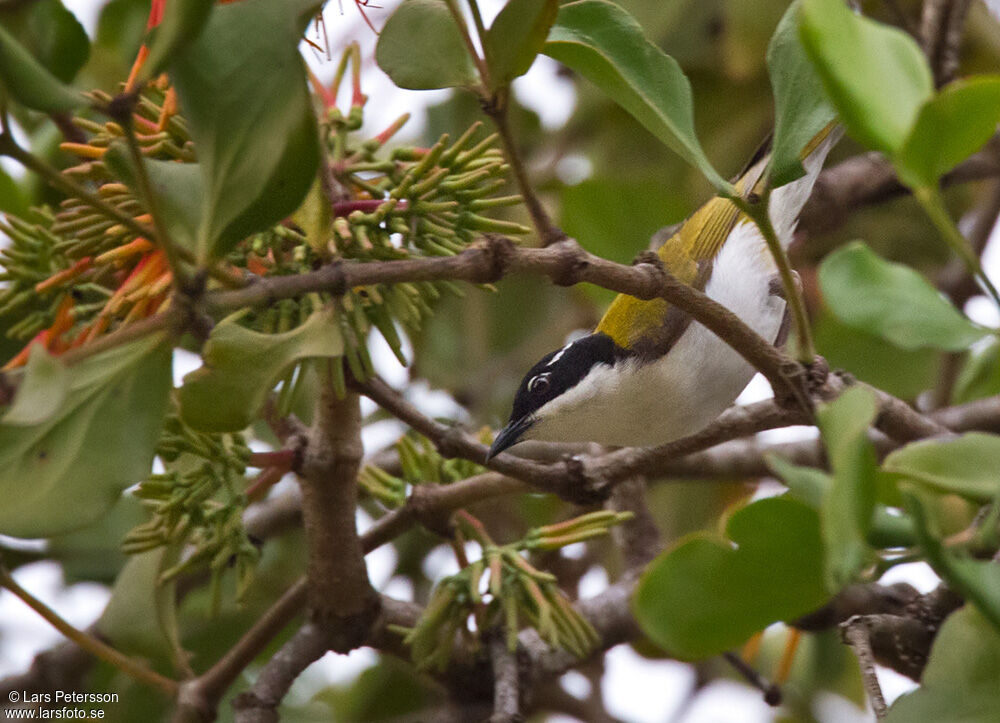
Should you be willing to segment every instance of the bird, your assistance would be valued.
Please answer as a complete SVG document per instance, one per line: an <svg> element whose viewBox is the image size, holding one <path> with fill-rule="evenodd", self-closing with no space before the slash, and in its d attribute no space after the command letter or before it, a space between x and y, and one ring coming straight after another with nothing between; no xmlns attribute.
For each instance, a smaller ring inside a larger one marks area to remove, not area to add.
<svg viewBox="0 0 1000 723"><path fill-rule="evenodd" d="M619 293L594 330L545 355L524 376L514 396L509 422L495 435L487 461L520 441L589 442L615 447L660 445L703 429L732 404L756 372L746 360L713 333L662 298L643 300ZM729 200L717 195L694 212L656 252L666 270L728 308L761 336L780 345L787 334L788 322L783 289L776 264L758 227ZM801 212L829 152L841 135L841 128L830 123L800 154L805 175L771 192L769 214L778 239L785 248L790 243ZM769 154L766 141L738 177L735 186L744 197L758 191L764 182Z"/></svg>

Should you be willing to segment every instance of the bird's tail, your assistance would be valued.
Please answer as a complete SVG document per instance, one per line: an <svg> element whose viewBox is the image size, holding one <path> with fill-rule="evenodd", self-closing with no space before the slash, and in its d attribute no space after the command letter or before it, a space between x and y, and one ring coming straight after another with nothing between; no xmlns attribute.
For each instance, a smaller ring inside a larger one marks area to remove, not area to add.
<svg viewBox="0 0 1000 723"><path fill-rule="evenodd" d="M801 160L805 173L801 178L778 188L772 192L769 205L771 220L781 244L786 248L791 243L800 212L808 199L829 152L843 135L843 127L831 121L803 150Z"/></svg>

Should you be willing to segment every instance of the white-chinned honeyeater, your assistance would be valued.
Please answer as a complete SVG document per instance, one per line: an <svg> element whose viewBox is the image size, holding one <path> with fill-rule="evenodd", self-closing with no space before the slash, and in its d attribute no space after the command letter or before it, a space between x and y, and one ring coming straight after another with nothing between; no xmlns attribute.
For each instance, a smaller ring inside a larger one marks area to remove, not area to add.
<svg viewBox="0 0 1000 723"><path fill-rule="evenodd" d="M754 375L750 364L717 336L663 299L642 300L620 293L593 331L546 355L528 371L517 390L508 424L498 433L488 455L492 457L521 441L592 442L615 446L646 446L662 444L702 429L732 404ZM696 210L656 252L663 265L673 275L728 308L766 340L779 342L787 327L785 300L776 264L757 226L728 199L717 196ZM791 241L801 210L807 200L829 150L840 136L840 128L830 125L813 140L801 156L806 175L771 192L769 214L779 241L786 248ZM765 182L768 153L758 152L735 182L736 190L747 197Z"/></svg>

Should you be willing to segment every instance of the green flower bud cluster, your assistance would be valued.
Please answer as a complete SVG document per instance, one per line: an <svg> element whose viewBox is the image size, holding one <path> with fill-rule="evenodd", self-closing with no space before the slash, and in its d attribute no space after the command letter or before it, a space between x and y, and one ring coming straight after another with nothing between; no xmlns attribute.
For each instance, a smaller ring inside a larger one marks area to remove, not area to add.
<svg viewBox="0 0 1000 723"><path fill-rule="evenodd" d="M182 561L161 573L161 583L207 564L212 576L212 604L218 603L221 576L231 565L236 569L237 596L242 595L251 582L260 551L246 534L241 518L248 501L243 493L246 483L244 475L251 452L241 434L208 434L194 431L182 423L176 413L170 413L156 452L166 467L166 472L151 475L140 484L135 494L151 512L151 519L129 531L122 544L125 553L137 554L162 546L173 546L182 549Z"/></svg>
<svg viewBox="0 0 1000 723"><path fill-rule="evenodd" d="M476 541L482 549L482 556L455 574L440 581L416 627L406 631L404 642L410 645L414 661L423 669L434 667L443 669L449 660L458 635L468 636L471 618L477 631L500 629L504 631L509 649L514 652L522 621L534 627L546 642L583 659L600 640L591 624L579 614L559 588L556 577L531 565L521 553L530 550L552 550L607 534L610 527L632 518L631 513L599 511L553 525L532 529L520 541L500 546L492 540L479 520L463 511L455 515L456 524L463 536Z"/></svg>
<svg viewBox="0 0 1000 723"><path fill-rule="evenodd" d="M83 260L119 247L135 239L135 234L121 223L108 217L80 199L71 197L62 201L57 208L34 207L25 219L5 213L0 229L12 242L0 252L0 281L7 283L0 291L0 316L14 316L4 333L10 338L26 340L52 324L60 301L59 291L71 290L75 297L74 322L85 324L100 312L114 290L116 263L95 264L78 273L65 274ZM84 117L75 117L72 123L89 136L86 143L62 143L62 150L82 158L83 162L64 170L63 174L96 186L96 194L102 201L141 223L149 224L141 205L124 184L116 182L101 159L108 146L125 136L124 128L113 122L99 123ZM150 85L138 100L136 136L143 154L150 158L194 162L194 152L185 121L177 116L170 116L163 131L156 131L165 95L163 90ZM38 293L35 285L62 274L66 279ZM100 90L88 94L97 103L107 103L112 97Z"/></svg>
<svg viewBox="0 0 1000 723"><path fill-rule="evenodd" d="M394 445L399 457L401 476L395 476L376 466L369 465L362 469L358 478L359 484L370 495L389 507L397 507L405 502L407 485L424 484L447 484L471 477L486 471L483 467L468 460L446 458L439 454L432 442L425 437L410 432Z"/></svg>
<svg viewBox="0 0 1000 723"><path fill-rule="evenodd" d="M363 121L363 108L355 105L345 117L337 108L328 109L324 125L331 163L331 174L343 200L332 204L318 183L288 226L284 224L252 237L248 245L228 257L237 266L248 265L248 253L269 264L268 275L303 274L330 260L387 261L416 257L449 256L459 253L483 231L513 234L527 233L529 229L519 224L485 217L480 212L521 203L520 196L489 197L503 185L507 167L492 135L477 141L481 126L477 123L452 144L446 134L431 148L398 147L382 160L377 156L390 136L402 127L407 117L400 118L378 137L356 144L354 138ZM335 371L334 385L342 389L345 367L358 380L374 374L367 343L373 329L380 333L402 365L407 365L399 327L415 332L432 312L431 304L444 294L463 295L461 287L452 281L377 284L353 289L335 300L324 294L294 300L306 306L298 315L303 320L319 304L333 303L345 342L343 366ZM279 330L285 310L268 309L252 317L253 329L267 333Z"/></svg>

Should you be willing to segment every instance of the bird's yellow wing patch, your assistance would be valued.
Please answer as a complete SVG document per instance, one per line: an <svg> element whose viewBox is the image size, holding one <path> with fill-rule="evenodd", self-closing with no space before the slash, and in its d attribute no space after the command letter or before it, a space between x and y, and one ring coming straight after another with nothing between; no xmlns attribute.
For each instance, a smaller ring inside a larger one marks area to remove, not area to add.
<svg viewBox="0 0 1000 723"><path fill-rule="evenodd" d="M713 259L736 223L740 213L730 201L715 197L699 209L683 225L657 252L666 270L686 284L695 284L701 268ZM642 300L621 293L613 302L598 325L596 331L606 333L620 346L631 350L641 345L647 338L659 336L670 315L670 305L663 299Z"/></svg>
<svg viewBox="0 0 1000 723"><path fill-rule="evenodd" d="M678 279L702 289L708 275L702 273L716 256L741 216L740 212L731 201L716 196L699 208L657 252L665 268ZM641 300L621 293L611 304L595 331L607 334L620 346L632 350L653 347L658 354L663 354L683 329L671 328L689 323L689 319L685 314L671 313L671 306L664 299ZM753 189L761 182L767 161L766 156L749 168L734 185L741 194Z"/></svg>

